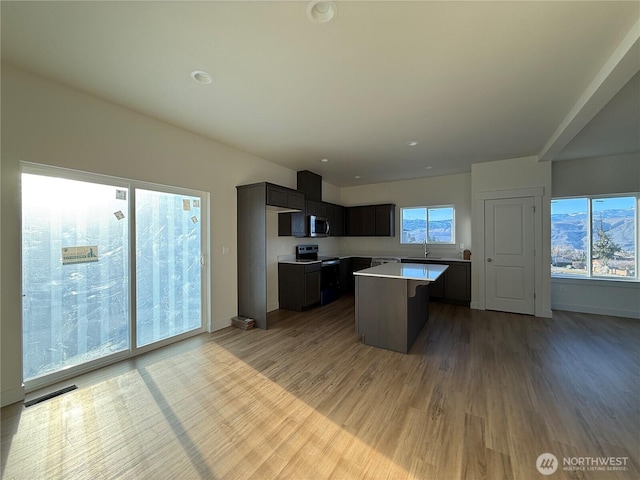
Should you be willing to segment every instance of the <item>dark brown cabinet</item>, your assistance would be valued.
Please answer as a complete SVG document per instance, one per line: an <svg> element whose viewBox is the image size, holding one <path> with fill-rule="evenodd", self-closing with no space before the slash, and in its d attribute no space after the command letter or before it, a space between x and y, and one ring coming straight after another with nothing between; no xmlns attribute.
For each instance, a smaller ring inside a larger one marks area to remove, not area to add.
<svg viewBox="0 0 640 480"><path fill-rule="evenodd" d="M278 272L279 304L280 308L297 311L301 311L305 308L316 304L320 302L320 286L321 264L319 262L308 264L284 263L278 263Z"/></svg>
<svg viewBox="0 0 640 480"><path fill-rule="evenodd" d="M350 276L348 285L349 291L355 291L355 279L352 272L354 272L368 268L372 267L371 266L372 257L351 257L351 263L350 268L351 266Z"/></svg>
<svg viewBox="0 0 640 480"><path fill-rule="evenodd" d="M267 329L267 260L265 255L267 238L266 228L267 208L304 210L305 199L304 194L295 190L265 182L237 186L237 273L238 315L254 319L258 328ZM281 220L279 216L279 227Z"/></svg>
<svg viewBox="0 0 640 480"><path fill-rule="evenodd" d="M355 207L347 207L346 212L346 230L347 236L375 236L375 210L373 206L357 206Z"/></svg>
<svg viewBox="0 0 640 480"><path fill-rule="evenodd" d="M414 263L443 264L449 267L440 277L437 281L429 285L429 295L431 300L467 306L469 306L471 301L471 263L453 260L431 259L403 259L402 263Z"/></svg>
<svg viewBox="0 0 640 480"><path fill-rule="evenodd" d="M278 214L278 235L283 236L304 237L306 234L306 218L304 212L296 212L294 213L282 213Z"/></svg>
<svg viewBox="0 0 640 480"><path fill-rule="evenodd" d="M391 204L386 204L382 205L374 205L375 215L375 236L395 236L395 205Z"/></svg>
<svg viewBox="0 0 640 480"><path fill-rule="evenodd" d="M302 192L272 184L266 183L266 205L290 209L295 209L304 211L305 207L305 197Z"/></svg>
<svg viewBox="0 0 640 480"><path fill-rule="evenodd" d="M291 189L272 184L266 183L266 205L288 209L300 210L300 212L290 213L280 213L278 217L278 236L284 236L305 237L305 206L306 202L304 193Z"/></svg>
<svg viewBox="0 0 640 480"><path fill-rule="evenodd" d="M391 204L382 204L380 205L371 205L350 207L346 207L346 236L395 236L395 205Z"/></svg>
<svg viewBox="0 0 640 480"><path fill-rule="evenodd" d="M297 172L297 189L305 194L308 200L321 201L322 199L322 177L319 175L307 170Z"/></svg>
<svg viewBox="0 0 640 480"><path fill-rule="evenodd" d="M352 258L340 258L339 284L339 288L341 293L347 293L352 291L352 281L353 275L352 262Z"/></svg>
<svg viewBox="0 0 640 480"><path fill-rule="evenodd" d="M306 200L306 215L312 215L322 217L327 217L327 205L325 202L310 200Z"/></svg>
<svg viewBox="0 0 640 480"><path fill-rule="evenodd" d="M467 305L470 303L471 299L470 276L470 263L463 263L451 262L447 264L450 266L445 273L444 294L444 298L453 302L461 302Z"/></svg>
<svg viewBox="0 0 640 480"><path fill-rule="evenodd" d="M328 203L325 202L326 211L326 215L330 223L330 236L345 236L345 208L339 205Z"/></svg>

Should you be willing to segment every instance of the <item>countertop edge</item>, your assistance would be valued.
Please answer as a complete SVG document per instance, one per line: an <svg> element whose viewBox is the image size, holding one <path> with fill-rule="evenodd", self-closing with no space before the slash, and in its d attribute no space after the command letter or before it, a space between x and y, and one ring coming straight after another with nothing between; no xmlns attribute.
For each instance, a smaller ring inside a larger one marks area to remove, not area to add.
<svg viewBox="0 0 640 480"><path fill-rule="evenodd" d="M434 277L416 276L409 274L392 273L381 271L379 270L382 269L392 268L391 266L399 264L385 264L354 272L353 273L354 276L363 276L394 279L397 280L409 280L429 282L434 282L448 269L448 265L435 264L431 264L432 267L438 266L439 267L445 267L440 271ZM402 265L415 265L418 267L424 266L424 264L417 264L405 263ZM371 271L376 270L378 271Z"/></svg>

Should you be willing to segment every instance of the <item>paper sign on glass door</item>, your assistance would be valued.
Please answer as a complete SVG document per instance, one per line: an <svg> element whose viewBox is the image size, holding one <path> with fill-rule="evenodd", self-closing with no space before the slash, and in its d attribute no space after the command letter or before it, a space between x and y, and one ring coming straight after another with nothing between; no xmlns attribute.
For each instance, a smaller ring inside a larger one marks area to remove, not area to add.
<svg viewBox="0 0 640 480"><path fill-rule="evenodd" d="M91 262L96 262L99 260L98 253L98 246L77 246L73 247L62 247L62 261L63 265Z"/></svg>

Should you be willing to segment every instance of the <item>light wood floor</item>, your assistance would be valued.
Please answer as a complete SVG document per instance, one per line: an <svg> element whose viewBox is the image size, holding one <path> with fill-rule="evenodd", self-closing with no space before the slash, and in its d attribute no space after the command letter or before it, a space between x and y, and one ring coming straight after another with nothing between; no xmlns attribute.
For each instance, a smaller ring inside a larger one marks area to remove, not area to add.
<svg viewBox="0 0 640 480"><path fill-rule="evenodd" d="M639 347L640 321L555 312L553 320L431 304L431 317L408 356L359 344L353 328L353 297L348 297L303 314L281 311L270 314L275 325L267 331L229 329L207 334L73 380L79 389L26 409L20 403L2 409L1 477L8 479L272 479L406 479L639 479L640 424ZM562 464L564 457L628 457L626 471L564 471L562 465L554 475L544 478L534 467L538 455L552 452Z"/></svg>

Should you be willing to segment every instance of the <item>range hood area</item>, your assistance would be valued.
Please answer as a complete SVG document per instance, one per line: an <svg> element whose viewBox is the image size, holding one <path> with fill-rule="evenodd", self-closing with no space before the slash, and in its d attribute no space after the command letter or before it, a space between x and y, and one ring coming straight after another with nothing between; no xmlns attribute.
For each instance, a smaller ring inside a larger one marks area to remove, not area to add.
<svg viewBox="0 0 640 480"><path fill-rule="evenodd" d="M297 190L305 194L306 200L321 202L322 200L322 178L323 177L307 170L297 172Z"/></svg>
<svg viewBox="0 0 640 480"><path fill-rule="evenodd" d="M391 237L395 236L395 204L390 203L385 204L350 206L346 207L328 202L322 201L322 177L307 170L297 172L297 192L304 195L305 212L287 213L278 214L278 236L308 237L313 236L330 236L335 237L348 236L365 237L382 236ZM326 232L312 233L311 223L321 230L323 225L327 225Z"/></svg>

